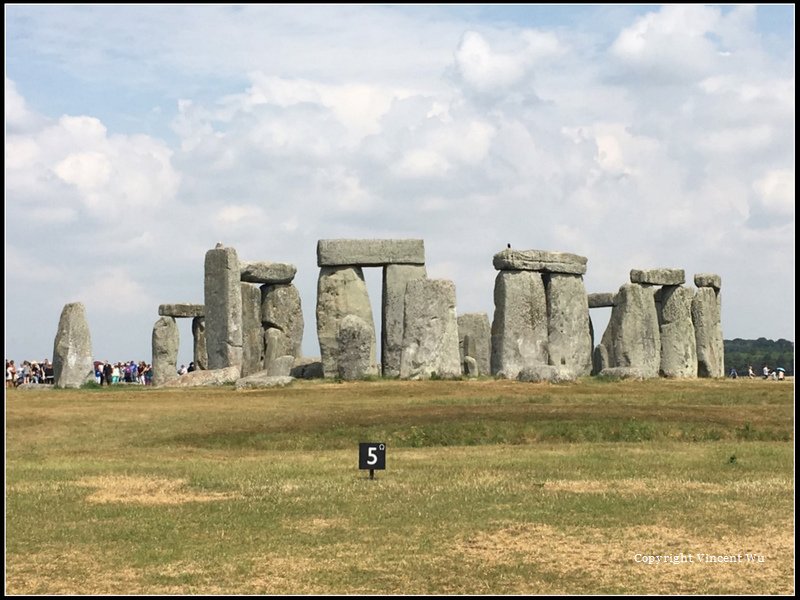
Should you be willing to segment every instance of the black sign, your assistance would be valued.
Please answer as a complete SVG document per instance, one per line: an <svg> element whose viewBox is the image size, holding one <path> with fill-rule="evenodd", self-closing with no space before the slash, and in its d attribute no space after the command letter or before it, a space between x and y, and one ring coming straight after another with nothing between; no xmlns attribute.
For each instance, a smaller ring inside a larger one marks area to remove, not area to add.
<svg viewBox="0 0 800 600"><path fill-rule="evenodd" d="M386 458L386 446L384 443L372 442L363 442L359 444L359 469L380 470L385 470Z"/></svg>

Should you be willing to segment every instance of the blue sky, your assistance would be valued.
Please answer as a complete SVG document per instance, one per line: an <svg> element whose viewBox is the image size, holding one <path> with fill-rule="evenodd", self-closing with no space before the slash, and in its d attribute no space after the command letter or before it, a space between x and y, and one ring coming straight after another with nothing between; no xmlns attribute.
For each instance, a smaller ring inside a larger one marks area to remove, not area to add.
<svg viewBox="0 0 800 600"><path fill-rule="evenodd" d="M493 312L491 256L510 242L516 247L572 252L588 256L587 291L616 291L632 268L679 267L688 273L715 272L723 277L723 330L725 337L794 338L794 6L750 6L480 6L6 6L6 187L6 357L18 359L49 357L61 307L72 300L86 303L96 355L110 359L149 359L151 330L159 303L203 301L203 254L219 240L237 249L241 258L295 263L306 323L304 353L318 356L315 328L316 240L323 238L424 238L430 276L455 281L459 312ZM367 275L377 322L381 275L370 269ZM190 360L189 329L183 325L181 361ZM600 331L608 314L592 311Z"/></svg>

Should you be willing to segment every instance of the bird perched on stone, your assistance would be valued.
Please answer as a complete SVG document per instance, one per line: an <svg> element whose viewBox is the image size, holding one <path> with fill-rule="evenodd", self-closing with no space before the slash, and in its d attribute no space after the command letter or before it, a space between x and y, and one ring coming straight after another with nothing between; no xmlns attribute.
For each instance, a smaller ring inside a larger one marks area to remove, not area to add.
<svg viewBox="0 0 800 600"><path fill-rule="evenodd" d="M509 242L507 245L508 250L509 249L511 249L511 245Z"/></svg>
<svg viewBox="0 0 800 600"><path fill-rule="evenodd" d="M221 242L217 242L215 246L215 249L219 249L223 248L223 244Z"/></svg>

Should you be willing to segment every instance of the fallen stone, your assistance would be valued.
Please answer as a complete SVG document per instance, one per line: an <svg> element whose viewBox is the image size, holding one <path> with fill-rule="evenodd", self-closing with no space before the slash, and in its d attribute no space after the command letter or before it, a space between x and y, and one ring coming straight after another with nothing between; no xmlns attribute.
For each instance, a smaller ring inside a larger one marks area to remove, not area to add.
<svg viewBox="0 0 800 600"><path fill-rule="evenodd" d="M518 250L506 249L494 255L493 260L494 268L501 271L533 271L584 275L586 272L588 258L570 253L535 250Z"/></svg>
<svg viewBox="0 0 800 600"><path fill-rule="evenodd" d="M644 270L632 269L630 272L630 279L631 283L647 284L654 285L683 285L685 282L685 273L683 269L661 268L657 269Z"/></svg>
<svg viewBox="0 0 800 600"><path fill-rule="evenodd" d="M294 365L290 371L290 375L296 378L309 379L324 378L324 372L322 367L322 363L319 357L303 357L296 359Z"/></svg>
<svg viewBox="0 0 800 600"><path fill-rule="evenodd" d="M518 375L517 380L525 382L542 382L559 383L572 382L576 381L577 377L576 373L568 367L548 365L537 365L523 368Z"/></svg>
<svg viewBox="0 0 800 600"><path fill-rule="evenodd" d="M203 317L205 313L205 304L181 303L177 303L175 304L163 304L159 305L158 312L158 316L166 316L176 318L188 318Z"/></svg>
<svg viewBox="0 0 800 600"><path fill-rule="evenodd" d="M245 261L240 261L240 275L241 281L246 282L260 284L287 284L292 282L296 274L297 270L296 266L288 263Z"/></svg>
<svg viewBox="0 0 800 600"><path fill-rule="evenodd" d="M625 379L642 380L649 378L641 369L634 367L610 367L604 369L600 372L600 376L615 379Z"/></svg>
<svg viewBox="0 0 800 600"><path fill-rule="evenodd" d="M254 389L277 387L284 387L289 385L293 382L295 378L290 376L273 376L268 374L267 371L263 371L244 378L238 379L235 383L235 390Z"/></svg>
<svg viewBox="0 0 800 600"><path fill-rule="evenodd" d="M295 360L294 356L290 355L284 355L277 358L271 362L267 370L270 376L289 376Z"/></svg>
<svg viewBox="0 0 800 600"><path fill-rule="evenodd" d="M217 386L235 383L240 377L240 368L237 366L225 367L227 368L209 370L193 371L165 383L162 387L204 387Z"/></svg>

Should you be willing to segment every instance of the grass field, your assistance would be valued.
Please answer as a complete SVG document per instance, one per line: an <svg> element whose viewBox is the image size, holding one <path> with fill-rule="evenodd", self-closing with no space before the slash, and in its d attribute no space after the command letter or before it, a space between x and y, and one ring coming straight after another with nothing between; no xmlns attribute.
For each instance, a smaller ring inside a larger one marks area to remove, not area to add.
<svg viewBox="0 0 800 600"><path fill-rule="evenodd" d="M231 388L162 390L125 387L97 390L8 391L6 398L6 594L791 594L794 590L794 464L793 383L755 380L611 382L594 379L567 385L529 384L506 381L434 381L296 382L288 388L238 392ZM358 467L358 441L386 442L388 467L372 481ZM684 562L656 562L655 556L677 557Z"/></svg>

